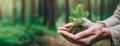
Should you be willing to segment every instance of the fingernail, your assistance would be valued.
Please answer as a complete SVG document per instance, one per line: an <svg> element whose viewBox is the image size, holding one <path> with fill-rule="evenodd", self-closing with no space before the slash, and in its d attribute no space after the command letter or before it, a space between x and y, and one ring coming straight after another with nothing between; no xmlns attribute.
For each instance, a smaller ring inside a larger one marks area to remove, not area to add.
<svg viewBox="0 0 120 46"><path fill-rule="evenodd" d="M76 38L80 38L80 34L76 34L76 36L75 34Z"/></svg>
<svg viewBox="0 0 120 46"><path fill-rule="evenodd" d="M56 31L59 33L61 31Z"/></svg>
<svg viewBox="0 0 120 46"><path fill-rule="evenodd" d="M59 30L58 33L60 33L64 30Z"/></svg>

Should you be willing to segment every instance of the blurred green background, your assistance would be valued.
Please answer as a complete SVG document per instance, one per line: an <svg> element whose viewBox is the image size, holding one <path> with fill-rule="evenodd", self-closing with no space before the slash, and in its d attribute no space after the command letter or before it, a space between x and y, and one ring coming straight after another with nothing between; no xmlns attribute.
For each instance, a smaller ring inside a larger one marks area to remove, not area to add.
<svg viewBox="0 0 120 46"><path fill-rule="evenodd" d="M88 18L89 19L93 22L95 22L99 20L103 20L111 16L116 8L118 3L120 2L120 0L0 0L0 46L78 46L76 45L71 43L66 40L60 36L57 32L57 28L69 22L68 19L69 16L73 14L72 13L75 8L78 4L83 4L85 9L89 11L90 14ZM110 41L108 40L103 40L93 45L94 46L110 46Z"/></svg>

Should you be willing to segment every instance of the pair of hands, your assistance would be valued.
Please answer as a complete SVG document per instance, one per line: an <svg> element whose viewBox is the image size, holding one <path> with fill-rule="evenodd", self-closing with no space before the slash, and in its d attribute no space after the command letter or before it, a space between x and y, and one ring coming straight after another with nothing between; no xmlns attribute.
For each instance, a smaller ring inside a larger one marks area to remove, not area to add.
<svg viewBox="0 0 120 46"><path fill-rule="evenodd" d="M69 23L61 27L59 27L58 32L60 34L66 39L71 42L82 46L90 46L95 43L99 41L100 40L105 39L109 39L110 37L110 32L108 28L107 30L106 26L105 28L103 24L97 23L93 23L87 19L85 19L86 23L85 24L88 28L88 29L80 32L76 34L73 34L66 31L66 30L74 25L75 24Z"/></svg>

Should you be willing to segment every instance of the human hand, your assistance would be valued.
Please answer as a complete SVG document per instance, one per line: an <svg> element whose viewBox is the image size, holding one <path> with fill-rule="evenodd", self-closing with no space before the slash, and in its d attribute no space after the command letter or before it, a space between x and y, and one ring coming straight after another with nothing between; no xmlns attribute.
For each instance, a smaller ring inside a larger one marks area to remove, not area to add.
<svg viewBox="0 0 120 46"><path fill-rule="evenodd" d="M70 23L68 24L67 24L62 27L60 27L58 32L65 38L69 41L76 44L83 46L89 46L93 44L102 39L109 38L110 38L110 31L106 28L104 27L100 24L94 24L91 26L88 27L90 28L86 30L78 33L76 34L72 34L67 32L66 30L75 24Z"/></svg>
<svg viewBox="0 0 120 46"><path fill-rule="evenodd" d="M59 27L59 31L57 32L61 31L65 31L69 28L75 25L73 23L69 23L63 26L64 27ZM84 26L89 27L93 25L93 23L89 20L85 18L84 19L85 23ZM72 40L68 38L63 35L63 37L67 39L67 40L72 42L75 43L77 43Z"/></svg>

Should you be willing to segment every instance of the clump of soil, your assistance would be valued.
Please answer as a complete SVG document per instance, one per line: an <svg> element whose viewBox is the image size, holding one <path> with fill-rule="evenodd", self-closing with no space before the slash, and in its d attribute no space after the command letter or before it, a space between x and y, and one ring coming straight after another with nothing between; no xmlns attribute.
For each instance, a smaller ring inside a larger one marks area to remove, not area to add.
<svg viewBox="0 0 120 46"><path fill-rule="evenodd" d="M82 25L76 25L72 26L69 30L69 32L75 34L79 32L87 29L88 28Z"/></svg>

